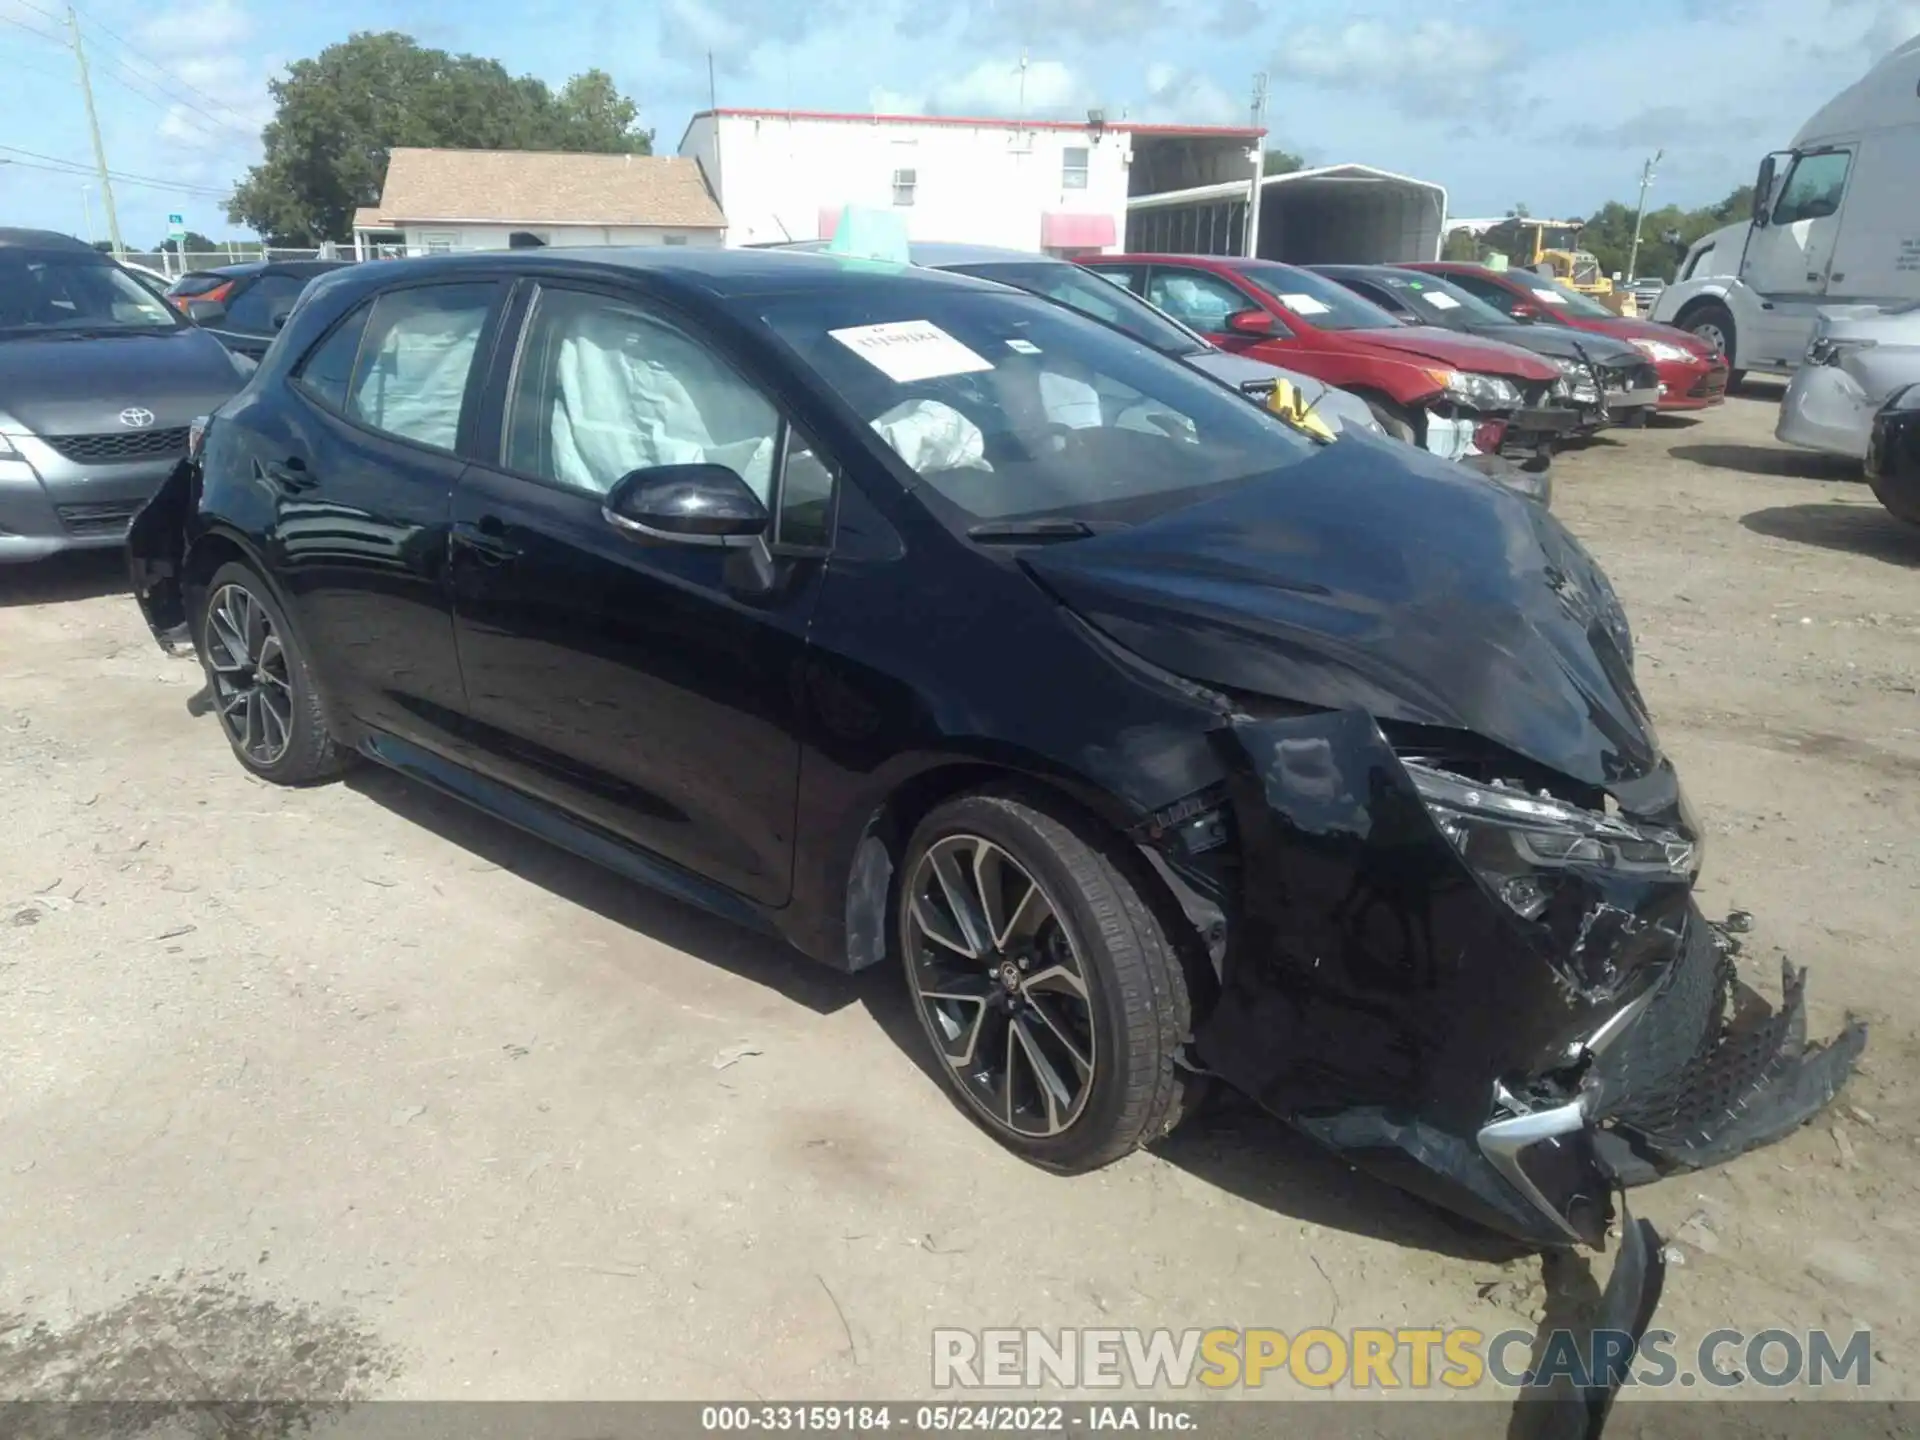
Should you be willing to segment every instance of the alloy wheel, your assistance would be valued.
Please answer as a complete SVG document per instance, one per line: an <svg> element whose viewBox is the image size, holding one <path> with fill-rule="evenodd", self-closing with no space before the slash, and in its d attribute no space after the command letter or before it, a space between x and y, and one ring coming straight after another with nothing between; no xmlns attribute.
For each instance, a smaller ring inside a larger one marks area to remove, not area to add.
<svg viewBox="0 0 1920 1440"><path fill-rule="evenodd" d="M272 620L258 598L240 584L226 584L214 593L208 606L205 645L220 722L234 746L256 764L270 767L285 756L293 736L293 698L285 650Z"/></svg>
<svg viewBox="0 0 1920 1440"><path fill-rule="evenodd" d="M1033 875L1003 848L977 835L961 834L941 838L923 856L905 888L905 924L911 982L929 1029L971 1104L996 1127L1028 1139L1060 1135L1080 1117L1093 1087L1097 1057L1085 966L1055 904Z"/></svg>
<svg viewBox="0 0 1920 1440"><path fill-rule="evenodd" d="M1723 330L1717 323L1710 321L1701 321L1692 326L1692 332L1701 340L1711 346L1719 355L1726 356L1730 354L1727 338Z"/></svg>

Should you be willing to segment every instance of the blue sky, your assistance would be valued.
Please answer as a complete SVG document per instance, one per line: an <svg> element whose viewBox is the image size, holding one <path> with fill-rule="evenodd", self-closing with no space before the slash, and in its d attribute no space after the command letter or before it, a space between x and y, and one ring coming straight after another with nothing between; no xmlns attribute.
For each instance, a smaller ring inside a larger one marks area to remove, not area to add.
<svg viewBox="0 0 1920 1440"><path fill-rule="evenodd" d="M231 235L220 196L258 155L257 128L270 112L265 82L287 64L359 29L406 29L423 43L487 55L556 83L594 64L610 70L669 152L708 93L708 52L722 105L1016 114L1024 49L1026 114L1075 118L1097 105L1112 118L1237 124L1246 116L1255 71L1268 72L1273 139L1317 162L1359 160L1445 183L1456 215L1498 213L1523 200L1537 213L1586 213L1608 198L1632 199L1642 158L1665 146L1652 203L1703 204L1749 179L1762 151L1783 145L1819 103L1920 26L1920 0L1618 0L1605 7L1565 0L1354 0L796 0L349 0L270 8L264 0L85 0L79 7L111 169L134 178L114 186L127 243L145 248L164 235L169 211L216 239ZM76 233L105 233L97 187L82 196L92 159L61 0L0 0L0 160L0 224L43 225ZM1604 17L1616 39L1586 33Z"/></svg>

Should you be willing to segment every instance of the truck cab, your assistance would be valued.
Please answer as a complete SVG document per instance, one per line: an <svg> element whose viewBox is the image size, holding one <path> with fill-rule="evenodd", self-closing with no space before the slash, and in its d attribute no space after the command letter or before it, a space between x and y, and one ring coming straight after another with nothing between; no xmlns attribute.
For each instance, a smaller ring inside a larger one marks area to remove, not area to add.
<svg viewBox="0 0 1920 1440"><path fill-rule="evenodd" d="M1920 38L1897 48L1859 81L1840 93L1803 126L1790 149L1768 154L1759 165L1750 220L1703 237L1688 254L1676 282L1661 295L1651 318L1686 329L1721 346L1733 364L1735 380L1744 370L1792 374L1804 357L1821 306L1836 304L1890 305L1920 298L1920 188L1911 183L1920 159Z"/></svg>

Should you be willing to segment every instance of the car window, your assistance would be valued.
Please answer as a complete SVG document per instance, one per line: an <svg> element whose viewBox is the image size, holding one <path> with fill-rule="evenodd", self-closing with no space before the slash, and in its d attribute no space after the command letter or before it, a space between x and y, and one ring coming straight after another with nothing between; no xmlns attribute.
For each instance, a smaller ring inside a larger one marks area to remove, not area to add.
<svg viewBox="0 0 1920 1440"><path fill-rule="evenodd" d="M1446 278L1462 290L1485 301L1506 317L1511 318L1522 301L1522 297L1498 282L1478 275L1464 272L1448 272Z"/></svg>
<svg viewBox="0 0 1920 1440"><path fill-rule="evenodd" d="M180 322L173 309L117 265L95 253L46 252L22 249L0 249L0 332L35 333L61 331L75 332L164 331L176 329Z"/></svg>
<svg viewBox="0 0 1920 1440"><path fill-rule="evenodd" d="M332 408L344 412L347 408L347 397L367 320L373 308L373 301L359 306L347 319L339 324L300 362L294 378L300 385Z"/></svg>
<svg viewBox="0 0 1920 1440"><path fill-rule="evenodd" d="M1125 523L1202 499L1208 492L1252 482L1311 456L1317 447L1279 419L1183 364L1066 308L1033 296L1006 292L877 282L872 286L781 297L766 302L765 319L787 346L867 424L921 482L913 491L944 521L961 526L1039 516Z"/></svg>
<svg viewBox="0 0 1920 1440"><path fill-rule="evenodd" d="M350 417L378 431L439 448L453 450L478 339L498 288L489 282L420 286L386 292L374 300L343 408Z"/></svg>
<svg viewBox="0 0 1920 1440"><path fill-rule="evenodd" d="M269 274L260 278L230 302L224 323L216 327L254 335L270 335L274 333L273 316L291 309L307 284L305 277Z"/></svg>
<svg viewBox="0 0 1920 1440"><path fill-rule="evenodd" d="M203 295L230 282L232 277L215 273L193 272L177 278L168 289L169 296L183 299Z"/></svg>
<svg viewBox="0 0 1920 1440"><path fill-rule="evenodd" d="M1144 267L1125 265L1104 265L1097 268L1083 266L1090 274L1137 295L1144 293Z"/></svg>
<svg viewBox="0 0 1920 1440"><path fill-rule="evenodd" d="M1852 154L1846 151L1830 151L1803 155L1796 158L1776 205L1772 219L1775 225L1832 216L1839 211Z"/></svg>
<svg viewBox="0 0 1920 1440"><path fill-rule="evenodd" d="M1259 307L1227 280L1206 272L1166 266L1155 266L1149 275L1146 299L1186 325L1203 332L1223 332L1227 315Z"/></svg>
<svg viewBox="0 0 1920 1440"><path fill-rule="evenodd" d="M831 544L834 492L837 472L830 459L799 431L789 427L786 453L780 480L780 503L776 524L775 539L788 544L823 547Z"/></svg>
<svg viewBox="0 0 1920 1440"><path fill-rule="evenodd" d="M510 469L595 495L606 495L623 476L637 469L669 464L718 463L734 470L769 508L781 421L775 406L702 343L662 319L625 302L585 292L544 288L536 298L519 357L505 434L504 461Z"/></svg>
<svg viewBox="0 0 1920 1440"><path fill-rule="evenodd" d="M1116 327L1167 355L1186 355L1208 348L1205 340L1157 312L1105 272L1091 272L1069 263L1040 261L1029 263L996 262L950 267L958 271L1039 294Z"/></svg>
<svg viewBox="0 0 1920 1440"><path fill-rule="evenodd" d="M1247 280L1276 299L1285 310L1316 329L1334 331L1399 328L1400 322L1391 314L1343 286L1317 274L1290 266L1254 263L1246 265L1238 272Z"/></svg>

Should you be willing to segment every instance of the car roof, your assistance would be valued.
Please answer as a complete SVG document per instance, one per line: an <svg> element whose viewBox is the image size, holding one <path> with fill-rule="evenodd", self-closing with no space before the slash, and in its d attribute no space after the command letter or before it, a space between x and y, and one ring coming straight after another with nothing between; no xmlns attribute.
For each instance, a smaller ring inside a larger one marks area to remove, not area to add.
<svg viewBox="0 0 1920 1440"><path fill-rule="evenodd" d="M199 268L186 272L178 278L206 275L237 279L269 273L297 276L311 276L342 268L351 262L332 260L315 259L278 261L262 260L239 262L224 266Z"/></svg>
<svg viewBox="0 0 1920 1440"><path fill-rule="evenodd" d="M1036 264L1064 267L1072 262L1041 253L965 242L915 241L908 244L908 259L911 264L935 269L961 265L1012 264ZM754 248L771 251L820 254L832 254L829 239L778 243Z"/></svg>
<svg viewBox="0 0 1920 1440"><path fill-rule="evenodd" d="M367 292L401 280L439 275L455 280L477 272L567 275L622 273L645 278L662 290L698 293L724 304L733 300L813 293L830 294L870 290L876 286L1005 290L989 283L939 269L784 248L648 247L554 247L539 249L483 251L371 261L335 269L327 279L328 294Z"/></svg>
<svg viewBox="0 0 1920 1440"><path fill-rule="evenodd" d="M103 260L110 259L90 245L70 235L59 232L39 229L0 227L0 249L26 249L99 255Z"/></svg>

